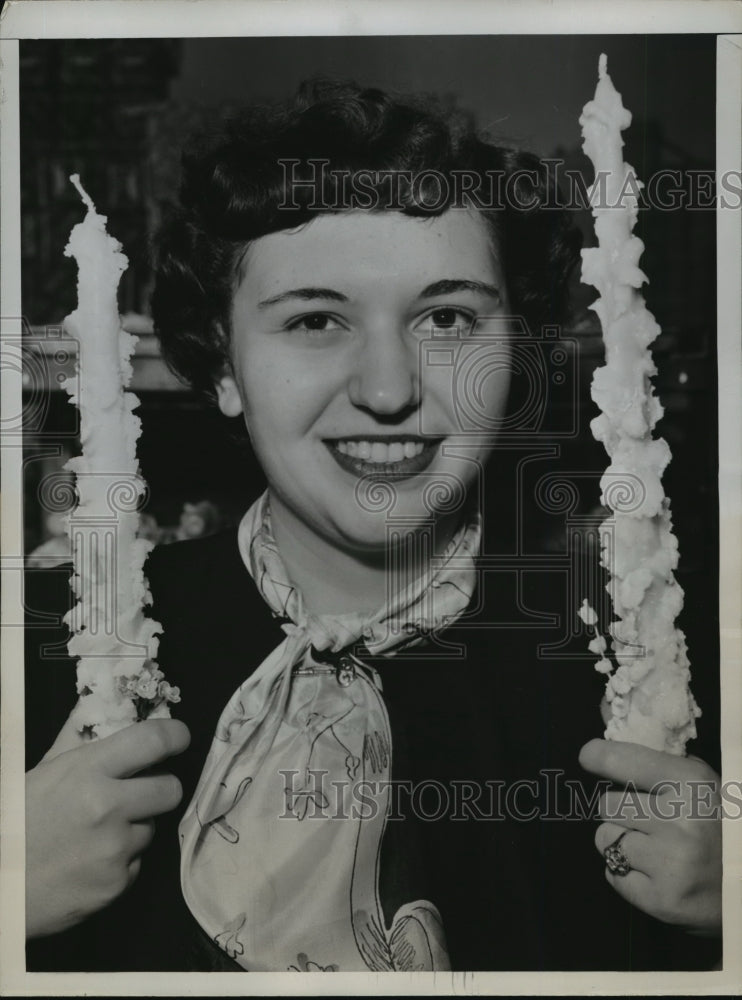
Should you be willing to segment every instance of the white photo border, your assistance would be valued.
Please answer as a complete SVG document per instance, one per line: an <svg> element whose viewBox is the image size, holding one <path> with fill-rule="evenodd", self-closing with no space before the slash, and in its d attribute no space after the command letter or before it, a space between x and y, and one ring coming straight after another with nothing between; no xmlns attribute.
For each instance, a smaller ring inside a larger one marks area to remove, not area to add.
<svg viewBox="0 0 742 1000"><path fill-rule="evenodd" d="M179 25L179 37L255 35L558 34L717 33L717 169L739 169L741 156L739 96L742 86L742 16L739 3L695 0L615 0L610 4L537 0L475 2L367 0L285 0L281 3L258 0L10 0L0 17L1 105L1 218L2 426L22 411L20 372L5 343L20 334L20 229L18 117L18 38L171 37L173 25ZM264 995L439 995L464 994L587 995L736 994L742 987L742 955L731 943L742 938L742 824L726 820L724 920L726 947L723 971L702 973L319 973L311 977L282 973L226 973L58 974L25 972L23 932L24 887L23 798L23 693L21 607L22 527L21 450L2 442L2 613L2 871L0 954L0 993L9 996L71 996L96 993L102 996L199 996ZM742 775L742 658L740 654L742 538L742 396L740 212L717 209L718 274L720 557L723 780Z"/></svg>

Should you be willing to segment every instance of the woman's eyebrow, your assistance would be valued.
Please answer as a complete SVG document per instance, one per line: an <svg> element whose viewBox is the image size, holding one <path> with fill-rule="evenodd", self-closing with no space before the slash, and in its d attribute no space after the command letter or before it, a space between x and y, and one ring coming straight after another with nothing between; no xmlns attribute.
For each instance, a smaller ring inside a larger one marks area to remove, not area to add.
<svg viewBox="0 0 742 1000"><path fill-rule="evenodd" d="M471 291L499 298L501 293L497 287L488 283L471 279L441 279L425 287L420 294L419 298L430 298L462 291ZM327 300L339 302L349 302L347 295L330 288L303 287L284 291L258 302L258 308L267 308L291 299L298 299L303 301L318 300Z"/></svg>
<svg viewBox="0 0 742 1000"><path fill-rule="evenodd" d="M321 288L307 287L288 290L263 300L258 303L258 308L264 308L269 307L290 299L299 299L304 301L317 299L330 300L340 302L348 302L347 296L335 290L327 288Z"/></svg>
<svg viewBox="0 0 742 1000"><path fill-rule="evenodd" d="M467 279L442 279L425 287L418 298L429 298L464 291L472 291L499 298L501 294L499 289L493 285L482 281Z"/></svg>

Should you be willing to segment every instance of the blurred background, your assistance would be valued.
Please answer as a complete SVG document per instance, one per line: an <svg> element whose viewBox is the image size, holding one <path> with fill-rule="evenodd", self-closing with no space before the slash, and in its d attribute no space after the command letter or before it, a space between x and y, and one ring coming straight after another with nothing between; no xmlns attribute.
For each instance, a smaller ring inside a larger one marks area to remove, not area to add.
<svg viewBox="0 0 742 1000"><path fill-rule="evenodd" d="M178 192L181 144L194 129L214 123L242 103L288 98L302 80L316 75L331 76L406 93L429 93L468 112L474 125L499 141L559 159L590 181L592 168L582 152L578 116L595 89L599 53L607 53L609 72L633 116L624 154L643 180L660 170L713 171L715 164L715 36L518 36L57 40L20 42L21 98L22 291L26 326L25 551L51 561L67 554L61 514L70 501L62 465L79 450L76 413L58 379L74 371L74 357L61 332L61 321L76 305L76 264L62 254L72 227L83 218L82 204L67 178L76 171L130 260L120 286L119 305L128 329L139 334L132 387L139 397L143 432L139 447L141 470L150 487L142 530L157 543L208 533L235 522L263 487L261 474L241 434L177 383L160 360L148 317L152 283L148 247L164 208ZM688 627L714 636L717 603L716 266L714 211L641 211L636 231L647 247L640 264L651 280L644 295L663 332L654 348L659 374L655 384L667 412L659 428L675 455L665 477L682 554L681 579L695 608ZM603 357L598 323L588 306L597 294L574 278L574 317L562 337L567 351L568 391L553 393L554 439L560 450L545 466L575 472L576 494L566 503L542 504L517 548L559 556L575 541L565 519L596 514L597 478L607 459L588 431L596 410L589 397L590 374ZM518 487L535 496L546 467L540 462ZM576 212L587 246L594 242L589 213Z"/></svg>

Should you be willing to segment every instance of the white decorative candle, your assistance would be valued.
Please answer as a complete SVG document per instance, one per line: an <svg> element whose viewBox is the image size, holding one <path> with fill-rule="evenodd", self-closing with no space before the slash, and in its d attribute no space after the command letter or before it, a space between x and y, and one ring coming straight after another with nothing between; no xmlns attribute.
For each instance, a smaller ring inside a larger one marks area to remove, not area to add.
<svg viewBox="0 0 742 1000"><path fill-rule="evenodd" d="M125 389L133 375L130 360L137 339L122 329L117 304L117 287L128 262L119 243L105 232L106 217L100 216L75 175L71 179L88 207L84 221L73 228L65 254L76 259L78 266L78 308L65 319L65 329L78 343L78 375L64 386L79 409L82 452L65 466L75 472L78 503L68 520L74 563L72 583L78 602L65 619L73 632L68 645L70 656L79 657L77 671L79 700L71 718L81 735L101 738L147 716L169 716L167 702L180 700L177 689L169 687L154 662L161 625L143 614L143 607L151 600L142 569L152 543L137 536L139 521L138 508L146 486L139 473L135 448L142 424L133 412L140 400Z"/></svg>
<svg viewBox="0 0 742 1000"><path fill-rule="evenodd" d="M621 132L632 120L606 71L606 56L601 54L595 99L587 104L580 119L584 140L583 148L596 169L592 206L599 247L583 250L582 280L598 289L600 296L593 306L602 324L606 364L594 372L591 394L602 413L591 422L592 435L604 444L611 461L601 481L602 502L614 512L602 525L602 564L610 576L608 587L616 619L612 626L612 650L618 667L608 676L606 690L607 738L637 743L676 754L684 753L686 741L696 735L695 718L701 714L689 690L690 675L684 635L674 624L683 604L683 592L673 576L678 560L678 543L672 531L669 501L665 496L660 478L672 455L666 442L651 435L663 411L650 380L656 372L649 347L660 331L639 290L646 277L638 266L644 244L633 234L641 185L631 167L623 161ZM603 673L613 670L605 655L605 641L598 635L589 646L600 658L597 666ZM583 608L583 620L593 624L588 608Z"/></svg>

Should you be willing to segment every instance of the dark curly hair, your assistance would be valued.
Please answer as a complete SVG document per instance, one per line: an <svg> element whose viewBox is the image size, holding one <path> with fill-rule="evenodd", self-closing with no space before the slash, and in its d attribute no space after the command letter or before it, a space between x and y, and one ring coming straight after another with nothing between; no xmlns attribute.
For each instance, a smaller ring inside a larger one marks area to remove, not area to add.
<svg viewBox="0 0 742 1000"><path fill-rule="evenodd" d="M559 323L566 313L568 276L577 258L582 237L556 200L553 180L537 156L485 142L458 116L416 99L399 100L377 89L363 89L353 84L312 81L301 86L296 97L287 105L252 107L231 118L216 136L201 140L184 156L180 203L155 239L156 281L152 299L154 323L168 366L195 389L214 399L214 381L228 366L231 304L246 246L256 238L304 224L320 213L358 207L399 211L412 216L439 215L451 207L477 207L488 224L499 252L512 307L537 332L544 322ZM347 203L348 177L365 193L366 202ZM322 198L310 180L317 178L318 162L322 167ZM393 175L405 183L391 183Z"/></svg>

